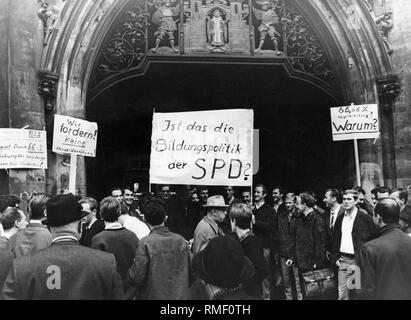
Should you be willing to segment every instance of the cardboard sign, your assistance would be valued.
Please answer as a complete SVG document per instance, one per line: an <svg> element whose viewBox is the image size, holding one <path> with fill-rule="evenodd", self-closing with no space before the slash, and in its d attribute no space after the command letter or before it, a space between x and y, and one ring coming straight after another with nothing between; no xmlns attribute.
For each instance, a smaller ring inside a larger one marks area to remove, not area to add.
<svg viewBox="0 0 411 320"><path fill-rule="evenodd" d="M378 108L376 104L371 104L367 105L356 105L336 107L330 109L331 113L331 121L333 141L337 141L359 139L376 139L379 135L379 127Z"/></svg>
<svg viewBox="0 0 411 320"><path fill-rule="evenodd" d="M153 118L153 125L150 164L150 183L161 184L221 185L252 186L253 160L253 110L239 109L173 113L154 113Z"/></svg>
<svg viewBox="0 0 411 320"><path fill-rule="evenodd" d="M52 151L61 154L74 154L83 156L94 157L96 156L97 137L98 130L97 123L66 116L59 115L55 115L54 121L53 144Z"/></svg>
<svg viewBox="0 0 411 320"><path fill-rule="evenodd" d="M47 169L47 154L46 131L0 128L0 169Z"/></svg>

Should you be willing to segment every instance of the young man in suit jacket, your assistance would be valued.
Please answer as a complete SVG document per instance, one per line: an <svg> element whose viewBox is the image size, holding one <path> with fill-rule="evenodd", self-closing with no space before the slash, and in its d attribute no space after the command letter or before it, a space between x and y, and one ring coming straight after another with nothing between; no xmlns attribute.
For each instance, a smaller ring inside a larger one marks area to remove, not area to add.
<svg viewBox="0 0 411 320"><path fill-rule="evenodd" d="M337 189L330 188L326 190L324 198L324 202L327 208L324 216L326 224L328 239L328 245L327 250L330 255L332 249L332 245L335 233L335 225L338 217L342 216L345 211L341 204L342 200L342 196L341 192Z"/></svg>
<svg viewBox="0 0 411 320"><path fill-rule="evenodd" d="M120 276L117 272L115 257L111 254L79 245L81 230L81 220L87 213L82 212L82 208L72 193L55 196L46 203L47 213L47 220L43 222L50 228L53 239L50 246L31 255L21 257L16 259L3 287L3 295L5 299L12 300L102 300L123 299L123 290Z"/></svg>
<svg viewBox="0 0 411 320"><path fill-rule="evenodd" d="M376 229L373 219L363 210L357 208L356 204L358 197L358 193L354 190L346 190L343 195L343 202L344 214L337 218L335 226L335 233L332 254L332 264L338 266L338 300L349 300L351 289L348 283L352 277L353 273L358 272L360 264L360 249L363 244L372 239ZM354 287L358 289L358 284Z"/></svg>
<svg viewBox="0 0 411 320"><path fill-rule="evenodd" d="M9 246L14 258L34 253L49 246L52 239L52 235L45 225L43 225L41 221L45 218L46 203L49 198L43 195L36 195L29 201L29 210L30 222L26 228L13 235L9 240Z"/></svg>

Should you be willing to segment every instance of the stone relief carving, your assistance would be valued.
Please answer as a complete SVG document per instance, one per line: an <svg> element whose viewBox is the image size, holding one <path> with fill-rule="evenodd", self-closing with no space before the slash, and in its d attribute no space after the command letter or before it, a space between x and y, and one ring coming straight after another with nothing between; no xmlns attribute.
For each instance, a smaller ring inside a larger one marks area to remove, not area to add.
<svg viewBox="0 0 411 320"><path fill-rule="evenodd" d="M384 10L382 14L377 14L374 7L374 0L363 0L372 17L382 39L386 48L388 54L391 55L394 51L390 45L388 37L389 33L393 28L393 11L388 10ZM379 6L384 9L385 9L385 1L383 1L383 5Z"/></svg>
<svg viewBox="0 0 411 320"><path fill-rule="evenodd" d="M328 58L321 44L310 25L304 18L304 13L299 11L292 0L251 0L251 6L244 0L182 0L180 7L177 0L149 0L145 2L130 2L123 14L121 14L105 41L101 51L96 70L91 81L92 87L112 74L128 71L139 66L147 54L166 55L175 55L177 51L182 55L195 55L200 54L252 56L255 51L259 55L286 57L291 63L294 69L309 74L322 80L330 87L336 87L336 82ZM347 56L351 68L355 68L354 61Z"/></svg>
<svg viewBox="0 0 411 320"><path fill-rule="evenodd" d="M223 10L217 7L211 11L211 13L207 15L207 41L210 46L209 48L210 52L217 51L224 52L227 50L223 47L228 41L228 20L223 16L226 15Z"/></svg>
<svg viewBox="0 0 411 320"><path fill-rule="evenodd" d="M278 1L274 1L270 2L266 1L257 1L257 3L261 5L261 10L257 9L253 6L252 9L254 14L256 18L260 23L258 29L260 33L260 40L258 48L254 51L257 52L261 51L267 37L273 42L276 55L282 55L283 53L279 50L278 43L278 39L282 35L276 30L280 22L279 18L276 12L276 6L278 3Z"/></svg>
<svg viewBox="0 0 411 320"><path fill-rule="evenodd" d="M152 17L152 22L158 26L157 30L154 34L156 37L156 43L155 48L150 49L154 53L156 53L159 47L161 41L162 41L166 35L169 41L170 47L176 54L178 51L174 46L174 33L177 29L177 25L174 19L179 13L179 4L172 5L171 0L161 0L163 1L151 3L158 9L154 13Z"/></svg>
<svg viewBox="0 0 411 320"><path fill-rule="evenodd" d="M40 8L37 13L43 24L44 31L44 40L43 45L46 46L48 45L49 39L55 27L57 19L58 19L60 11L56 6L50 5L46 2L38 0L39 5L40 3Z"/></svg>

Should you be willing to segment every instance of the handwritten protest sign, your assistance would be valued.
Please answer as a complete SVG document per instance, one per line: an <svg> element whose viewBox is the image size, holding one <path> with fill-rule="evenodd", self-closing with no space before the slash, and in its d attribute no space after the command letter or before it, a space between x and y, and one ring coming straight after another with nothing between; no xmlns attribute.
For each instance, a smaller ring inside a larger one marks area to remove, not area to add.
<svg viewBox="0 0 411 320"><path fill-rule="evenodd" d="M150 166L150 183L162 184L224 185L245 186L252 186L252 169L253 136L253 110L232 109L228 110L170 113L154 113L153 118L153 124Z"/></svg>
<svg viewBox="0 0 411 320"><path fill-rule="evenodd" d="M0 169L47 169L47 154L46 131L0 128Z"/></svg>
<svg viewBox="0 0 411 320"><path fill-rule="evenodd" d="M371 104L367 105L354 105L331 108L331 120L333 141L340 141L345 140L378 138L379 134L379 127L378 108L376 104Z"/></svg>
<svg viewBox="0 0 411 320"><path fill-rule="evenodd" d="M83 156L94 157L96 156L97 135L98 132L97 123L87 121L67 116L55 115L54 123L53 144L52 151L61 154L74 154Z"/></svg>

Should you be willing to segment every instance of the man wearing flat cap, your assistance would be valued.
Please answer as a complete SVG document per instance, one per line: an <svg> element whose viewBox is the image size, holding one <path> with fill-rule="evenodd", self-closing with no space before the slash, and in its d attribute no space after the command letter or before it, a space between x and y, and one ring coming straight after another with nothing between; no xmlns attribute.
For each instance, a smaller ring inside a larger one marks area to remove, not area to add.
<svg viewBox="0 0 411 320"><path fill-rule="evenodd" d="M219 223L223 222L227 213L226 211L228 207L225 203L224 197L220 195L216 195L208 198L207 200L207 204L203 206L207 209L207 214L198 224L194 232L193 243L193 253L196 253L204 249L212 238L225 234L219 226Z"/></svg>
<svg viewBox="0 0 411 320"><path fill-rule="evenodd" d="M82 212L82 208L72 193L68 194L59 195L49 200L46 205L47 219L42 222L49 227L52 234L52 241L50 246L31 255L21 257L16 259L3 287L3 295L5 299L14 300L92 300L123 299L123 289L120 276L117 272L115 257L111 254L79 245L79 241L81 234L81 220L89 212Z"/></svg>
<svg viewBox="0 0 411 320"><path fill-rule="evenodd" d="M411 300L411 239L408 235L401 231L400 225L398 224L400 215L400 206L397 199L393 198L384 198L378 202L374 210L378 223L379 229L377 233L378 238L368 242L361 247L361 273L363 288L363 294L362 298L381 300Z"/></svg>

